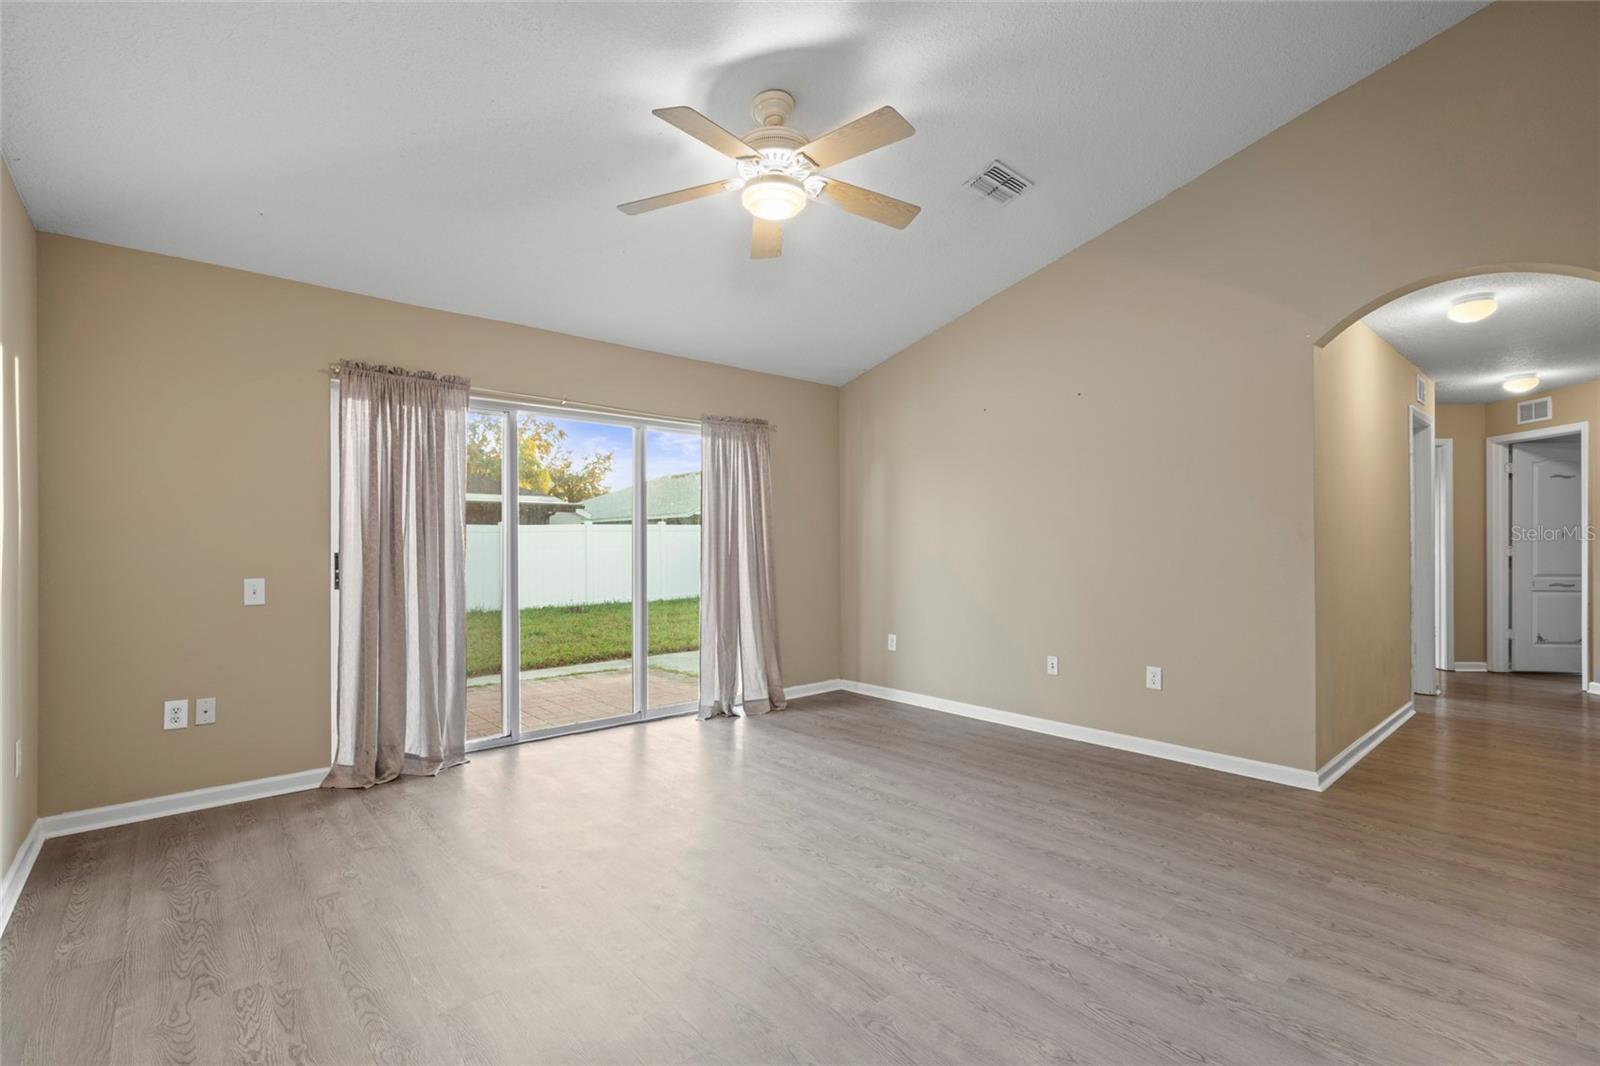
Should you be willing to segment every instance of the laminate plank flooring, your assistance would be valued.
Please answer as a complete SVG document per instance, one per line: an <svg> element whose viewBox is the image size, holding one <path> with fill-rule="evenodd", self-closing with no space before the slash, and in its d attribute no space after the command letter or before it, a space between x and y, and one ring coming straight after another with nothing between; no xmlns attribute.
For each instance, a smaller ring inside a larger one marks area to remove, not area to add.
<svg viewBox="0 0 1600 1066"><path fill-rule="evenodd" d="M741 722L673 719L479 754L464 770L360 792L310 792L47 841L0 945L0 1059L6 1063L1037 1062L1419 1063L1600 1062L1600 706L1566 678L1449 674L1446 691L1325 794L1304 792L842 693L799 700L786 712Z"/></svg>

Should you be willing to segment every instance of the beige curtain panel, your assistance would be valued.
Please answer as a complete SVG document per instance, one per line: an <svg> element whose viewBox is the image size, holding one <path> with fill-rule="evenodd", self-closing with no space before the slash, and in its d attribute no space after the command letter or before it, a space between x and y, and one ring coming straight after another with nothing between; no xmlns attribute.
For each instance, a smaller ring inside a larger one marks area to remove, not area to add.
<svg viewBox="0 0 1600 1066"><path fill-rule="evenodd" d="M431 775L465 760L465 426L469 392L467 380L346 362L340 365L339 470L339 541L341 581L338 635L337 736L335 760L323 787L369 787L404 774Z"/></svg>
<svg viewBox="0 0 1600 1066"><path fill-rule="evenodd" d="M786 706L780 678L773 570L768 532L770 511L769 428L764 421L706 418L702 431L702 588L700 606L701 645L700 660L701 698L700 719L732 714L740 702L748 715Z"/></svg>

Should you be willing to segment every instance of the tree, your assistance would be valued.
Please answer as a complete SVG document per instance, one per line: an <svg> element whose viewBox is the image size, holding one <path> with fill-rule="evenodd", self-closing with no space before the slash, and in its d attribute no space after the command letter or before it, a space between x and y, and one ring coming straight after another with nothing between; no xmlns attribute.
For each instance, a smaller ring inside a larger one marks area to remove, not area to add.
<svg viewBox="0 0 1600 1066"><path fill-rule="evenodd" d="M553 422L524 414L516 416L518 435L518 470L520 491L528 494L549 496L575 503L603 494L605 481L613 469L615 457L612 451L597 452L580 461L563 445L568 433ZM498 484L501 469L503 424L498 418L469 417L467 433L467 473L469 485Z"/></svg>

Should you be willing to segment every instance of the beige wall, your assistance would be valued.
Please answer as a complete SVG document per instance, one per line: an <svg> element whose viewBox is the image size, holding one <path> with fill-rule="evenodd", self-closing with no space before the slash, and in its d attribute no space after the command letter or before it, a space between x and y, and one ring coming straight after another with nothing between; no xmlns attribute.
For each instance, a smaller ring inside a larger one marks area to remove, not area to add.
<svg viewBox="0 0 1600 1066"><path fill-rule="evenodd" d="M1411 411L1415 404L1418 369L1368 327L1358 321L1314 353L1314 457L1317 765L1322 764L1411 699ZM1432 385L1422 410L1432 416Z"/></svg>
<svg viewBox="0 0 1600 1066"><path fill-rule="evenodd" d="M1453 572L1454 658L1457 663L1486 663L1486 587L1486 408L1482 405L1440 405L1437 410L1436 437L1453 440Z"/></svg>
<svg viewBox="0 0 1600 1066"><path fill-rule="evenodd" d="M42 521L42 813L53 813L327 765L329 748L328 363L342 357L466 374L483 387L577 399L682 417L724 413L771 418L780 652L788 684L838 677L837 389L400 304L58 236L39 236ZM159 729L162 699L217 695L218 724L171 733ZM268 578L268 606L243 609L240 582L249 575Z"/></svg>
<svg viewBox="0 0 1600 1066"><path fill-rule="evenodd" d="M1600 5L1495 4L1268 136L1143 212L1007 290L846 386L840 408L843 664L847 677L1304 768L1318 765L1315 672L1318 626L1336 623L1318 610L1314 582L1312 346L1356 313L1421 280L1515 262L1600 267L1600 64ZM1165 693L1143 689L1143 664L1167 668ZM1061 677L1044 676L1044 655L1062 656ZM901 635L898 653L883 650L887 631Z"/></svg>
<svg viewBox="0 0 1600 1066"><path fill-rule="evenodd" d="M3 356L0 431L3 435L3 523L0 527L0 871L7 869L37 815L40 774L38 758L38 554L37 459L36 234L5 165L0 161L0 352ZM21 777L16 775L15 750L20 740L23 752Z"/></svg>

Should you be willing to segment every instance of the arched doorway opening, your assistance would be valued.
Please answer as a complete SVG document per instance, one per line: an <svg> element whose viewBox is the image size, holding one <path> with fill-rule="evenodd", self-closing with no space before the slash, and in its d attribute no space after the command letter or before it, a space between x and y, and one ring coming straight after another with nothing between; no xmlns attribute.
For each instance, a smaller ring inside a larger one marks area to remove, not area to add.
<svg viewBox="0 0 1600 1066"><path fill-rule="evenodd" d="M1600 696L1595 635L1600 626L1593 576L1600 567L1590 502L1600 498L1600 273L1564 267L1520 265L1462 271L1417 282L1374 301L1330 331L1314 349L1319 743L1362 734L1362 724L1401 715L1415 693L1429 693L1433 671L1548 673ZM1545 499L1530 494L1536 483L1556 488Z"/></svg>

